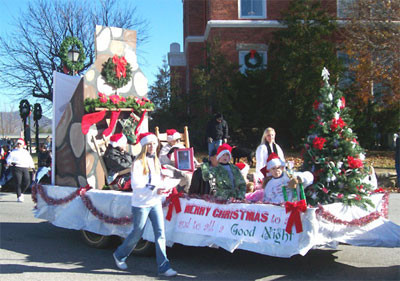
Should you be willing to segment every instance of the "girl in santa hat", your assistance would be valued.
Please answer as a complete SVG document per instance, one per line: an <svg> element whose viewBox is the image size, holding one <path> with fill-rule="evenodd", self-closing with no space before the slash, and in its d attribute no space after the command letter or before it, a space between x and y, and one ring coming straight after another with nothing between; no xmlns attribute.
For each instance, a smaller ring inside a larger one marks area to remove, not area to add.
<svg viewBox="0 0 400 281"><path fill-rule="evenodd" d="M127 265L125 261L141 238L148 218L149 218L152 224L154 233L156 249L156 258L158 269L158 274L164 276L174 276L178 273L172 269L166 254L166 243L162 203L162 195L168 192L162 185L161 176L161 166L156 153L158 142L157 137L151 133L143 133L138 136L138 140L143 148L132 164L131 173L132 201L133 229L131 232L113 254L114 259L117 267L123 270L127 270Z"/></svg>
<svg viewBox="0 0 400 281"><path fill-rule="evenodd" d="M271 153L267 161L267 166L262 169L262 172L266 174L263 186L265 186L264 193L264 201L270 203L275 203L279 204L285 202L285 200L283 192L282 187L288 187L291 189L295 189L296 185L299 183L303 183L304 189L312 183L314 178L312 173L307 171L305 172L296 172L289 176L285 169L285 162L280 159L276 153ZM293 192L289 189L287 192L287 200L292 202L293 196ZM268 176L272 177L270 180Z"/></svg>

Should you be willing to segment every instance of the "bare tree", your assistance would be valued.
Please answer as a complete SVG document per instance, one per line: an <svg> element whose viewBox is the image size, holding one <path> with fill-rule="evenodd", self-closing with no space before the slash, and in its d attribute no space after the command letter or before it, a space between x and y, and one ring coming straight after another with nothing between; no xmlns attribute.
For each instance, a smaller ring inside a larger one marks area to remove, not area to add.
<svg viewBox="0 0 400 281"><path fill-rule="evenodd" d="M387 107L397 106L400 102L400 0L357 0L348 2L347 13L349 20L343 29L344 47L352 62L350 68L354 74L354 78L358 89L356 93L360 106L363 107L369 103L379 103Z"/></svg>
<svg viewBox="0 0 400 281"><path fill-rule="evenodd" d="M0 80L6 88L14 90L14 97L23 98L34 97L52 101L53 71L62 71L63 67L59 54L60 46L66 36L73 36L78 38L82 41L86 55L85 67L77 74L84 72L94 61L94 41L95 25L111 26L137 30L138 34L137 42L139 46L148 40L148 21L139 18L136 8L127 3L122 7L118 0L98 0L94 1L74 0L39 0L29 2L27 9L15 18L16 33L0 36Z"/></svg>

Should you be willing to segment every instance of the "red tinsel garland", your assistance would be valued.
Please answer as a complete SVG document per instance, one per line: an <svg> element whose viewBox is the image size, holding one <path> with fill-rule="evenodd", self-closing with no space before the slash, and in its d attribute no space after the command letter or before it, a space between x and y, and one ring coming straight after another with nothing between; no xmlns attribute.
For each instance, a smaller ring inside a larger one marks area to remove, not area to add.
<svg viewBox="0 0 400 281"><path fill-rule="evenodd" d="M349 221L342 220L337 217L324 209L322 205L319 205L317 210L316 211L316 215L332 223L337 224L349 226L363 226L372 222L376 220L380 217L388 218L388 204L389 192L385 192L382 199L383 203L382 204L382 210L373 212L363 217Z"/></svg>
<svg viewBox="0 0 400 281"><path fill-rule="evenodd" d="M95 207L90 199L85 193L92 188L88 185L80 188L73 192L65 198L57 199L52 198L48 196L48 195L40 184L37 184L32 187L32 198L36 205L37 203L37 194L38 192L45 202L50 205L60 205L68 203L74 199L78 196L80 196L86 208L95 216L101 220L107 223L117 225L126 225L131 223L132 218L127 216L119 218L115 218L104 214Z"/></svg>

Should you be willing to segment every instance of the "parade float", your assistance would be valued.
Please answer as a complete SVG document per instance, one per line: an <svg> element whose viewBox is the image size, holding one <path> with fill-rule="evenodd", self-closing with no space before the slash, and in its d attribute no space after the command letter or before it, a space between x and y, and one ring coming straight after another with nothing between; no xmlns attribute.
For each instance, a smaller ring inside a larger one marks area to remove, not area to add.
<svg viewBox="0 0 400 281"><path fill-rule="evenodd" d="M335 247L340 243L362 246L400 247L400 227L388 220L388 193L378 187L365 175L367 171L360 156L361 150L351 130L342 119L341 113L345 114L345 101L328 83L328 76L326 72L323 76L325 85L321 92L321 98L313 104L316 120L305 143L304 166L315 174L315 183L299 195L299 201L276 204L233 200L221 201L208 195L192 196L174 191L165 198L164 203L166 238L168 247L178 243L184 245L202 247L219 247L231 252L240 249L277 257L290 257L297 254L304 255L311 249L321 247ZM96 247L103 247L110 236L126 237L131 229L131 193L102 189L106 184L101 155L96 147L96 142L117 131L123 131L134 144L137 133L148 131L148 118L146 112L153 109L152 103L147 99L147 81L137 64L136 49L136 32L117 28L96 26L96 61L82 78L54 72L53 127L53 164L52 185L36 184L32 190L32 198L36 205L34 212L36 217L47 220L55 226L82 231L85 241ZM143 236L144 240L133 253L147 253L153 239L152 225L148 222ZM131 153L136 154L141 150L139 144L130 146ZM165 185L174 185L173 181L165 181Z"/></svg>

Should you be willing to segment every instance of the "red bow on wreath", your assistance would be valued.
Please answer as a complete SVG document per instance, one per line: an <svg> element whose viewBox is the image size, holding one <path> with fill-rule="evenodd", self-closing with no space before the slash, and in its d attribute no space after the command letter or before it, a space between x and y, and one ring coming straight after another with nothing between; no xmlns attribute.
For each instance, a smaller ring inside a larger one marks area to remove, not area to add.
<svg viewBox="0 0 400 281"><path fill-rule="evenodd" d="M171 194L165 199L170 201L168 208L168 211L166 216L166 220L170 221L172 217L173 208L175 207L176 213L180 213L181 211L181 207L179 198L182 197L183 197L183 193L177 191L176 188L173 188Z"/></svg>
<svg viewBox="0 0 400 281"><path fill-rule="evenodd" d="M305 200L301 200L296 202L291 202L289 201L285 203L286 214L287 213L291 212L290 213L286 228L286 232L291 235L293 224L294 224L296 228L296 233L300 233L303 231L302 226L301 218L300 216L300 212L305 212L307 209L307 205Z"/></svg>
<svg viewBox="0 0 400 281"><path fill-rule="evenodd" d="M113 62L115 65L115 70L117 78L120 79L122 75L125 79L126 75L126 68L127 62L124 56L120 58L116 55L114 55L113 58Z"/></svg>
<svg viewBox="0 0 400 281"><path fill-rule="evenodd" d="M251 50L250 50L249 54L250 52L250 58L252 59L256 56L254 55L258 52L257 51L253 49Z"/></svg>

